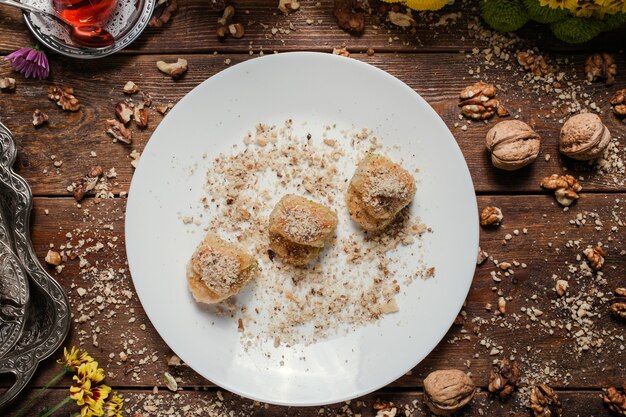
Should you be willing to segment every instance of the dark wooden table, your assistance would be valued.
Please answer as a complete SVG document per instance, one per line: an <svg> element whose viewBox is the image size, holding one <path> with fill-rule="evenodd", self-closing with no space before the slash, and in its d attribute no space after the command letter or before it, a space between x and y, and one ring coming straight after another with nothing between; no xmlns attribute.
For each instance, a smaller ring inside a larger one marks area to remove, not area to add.
<svg viewBox="0 0 626 417"><path fill-rule="evenodd" d="M27 179L36 195L31 232L41 262L52 244L57 251L69 242L74 247L84 240L83 257L90 265L67 259L61 272L50 271L69 293L74 319L67 345L78 345L89 351L106 369L108 383L127 397L129 416L140 410L147 416L327 416L376 415L371 405L375 399L390 400L408 410L408 415L426 415L421 383L430 370L456 368L470 372L480 391L463 416L530 415L523 392L504 403L489 396L486 389L493 361L514 356L522 367L525 389L537 382L547 382L557 390L566 416L609 416L601 400L602 388L621 385L626 378L626 325L608 314L614 288L626 286L625 226L626 175L617 162L625 157L626 125L611 113L608 99L617 89L626 87L625 31L603 35L587 45L569 46L558 42L543 28L531 24L519 33L521 39L507 49L513 51L539 45L568 76L561 93L545 92L545 82L531 80L512 55L508 60L489 55L510 38L494 37L476 28L477 4L463 1L438 13L415 14L417 25L412 31L392 25L374 11L361 38L348 35L336 26L330 1L303 1L300 10L286 17L276 9L277 1L237 1L237 20L246 26L244 38L217 40L214 29L220 12L211 8L209 0L185 0L171 22L160 29L149 29L127 50L106 59L84 62L51 55L51 78L45 81L24 80L20 75L15 93L0 93L0 120L14 132L19 148L17 171ZM105 133L105 120L113 117L114 105L125 98L120 89L131 79L152 96L155 103L175 103L200 82L229 66L265 53L305 50L329 52L345 46L352 57L382 68L410 85L434 107L454 134L470 168L480 208L492 204L501 208L505 216L501 228L481 229L481 245L495 260L514 263L515 274L495 283L491 273L499 270L490 259L477 268L462 320L453 326L438 347L413 371L379 391L352 402L325 407L287 408L263 405L226 393L184 366L168 366L172 354L151 325L136 297L126 263L124 240L124 195L132 177L131 150L141 151L162 116L150 109L150 126L144 131L133 128L134 141L131 146L115 143ZM543 138L541 154L532 166L512 173L495 170L484 149L484 135L497 120L469 123L459 118L458 93L479 78L499 85L499 97L514 116L531 123ZM572 101L572 91L583 108L598 107L605 123L620 142L610 174L558 154L558 134ZM582 179L582 198L566 212L538 185L543 176L567 171ZM87 174L94 164L118 173L109 180L112 199L87 197L79 207L66 187ZM0 56L34 42L18 11L0 6ZM584 82L582 63L589 52L612 51L618 64L617 82L612 86ZM581 276L579 266L583 248L601 241L607 250L606 263L601 275ZM49 85L72 86L83 107L77 113L63 112L45 96ZM181 80L173 81L156 70L156 60L188 59L189 71ZM52 358L44 363L15 407L59 371ZM50 390L37 407L53 403L67 395L69 377ZM50 116L49 124L36 130L31 123L32 111L38 107ZM167 371L180 379L178 394L166 390L162 374ZM553 292L556 279L570 279L569 295L561 299ZM498 316L494 314L499 296L507 297L506 314ZM446 25L434 25L445 12L461 14ZM13 73L7 63L1 63L0 77ZM10 382L0 379L0 390Z"/></svg>

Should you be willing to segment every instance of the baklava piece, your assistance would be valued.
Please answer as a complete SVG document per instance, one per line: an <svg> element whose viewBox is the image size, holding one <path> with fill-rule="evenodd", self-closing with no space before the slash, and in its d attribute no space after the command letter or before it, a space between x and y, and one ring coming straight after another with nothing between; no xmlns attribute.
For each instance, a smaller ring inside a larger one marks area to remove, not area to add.
<svg viewBox="0 0 626 417"><path fill-rule="evenodd" d="M360 162L350 182L347 194L347 204L349 212L354 221L367 231L375 232L383 230L391 223L402 209L409 205L415 194L416 189L415 180L408 171L385 157L377 155L369 155Z"/></svg>
<svg viewBox="0 0 626 417"><path fill-rule="evenodd" d="M296 195L287 195L279 201L270 215L269 226L270 249L288 263L299 266L306 265L318 256L323 249L325 244L333 234L337 226L338 221L336 213L325 206Z"/></svg>
<svg viewBox="0 0 626 417"><path fill-rule="evenodd" d="M236 246L221 239L210 232L196 249L187 266L187 278L189 288L197 302L209 304L218 303L236 294L254 277L257 270L257 264L255 260Z"/></svg>

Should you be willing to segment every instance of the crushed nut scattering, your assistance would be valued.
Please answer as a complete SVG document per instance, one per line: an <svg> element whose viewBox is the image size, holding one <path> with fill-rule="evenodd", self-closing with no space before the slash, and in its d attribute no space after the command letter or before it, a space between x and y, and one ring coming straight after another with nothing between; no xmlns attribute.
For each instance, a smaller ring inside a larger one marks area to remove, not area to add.
<svg viewBox="0 0 626 417"><path fill-rule="evenodd" d="M256 307L233 305L228 314L243 321L242 341L245 346L256 341L263 343L278 336L281 343L290 344L300 343L309 344L332 334L344 332L379 319L399 309L395 296L417 277L426 278L428 268L421 256L422 234L429 231L428 227L412 218L406 209L386 232L373 236L358 230L343 230L321 255L321 259L305 268L295 267L285 263L268 251L267 227L269 215L277 200L287 194L298 194L327 206L338 213L340 226L350 224L349 214L342 205L349 180L359 160L368 152L384 152L378 138L366 129L357 132L327 126L318 134L296 134L293 122L289 120L279 127L260 124L243 138L244 146L235 145L230 154L222 154L212 160L207 175L206 196L200 203L201 215L184 216L183 223L216 231L245 247L257 260L261 271L252 287ZM409 250L413 259L409 269L405 261L388 254L396 249ZM305 133L309 129L303 124L297 128ZM205 222L192 220L206 218ZM263 328L256 323L266 323ZM351 279L358 274L359 280Z"/></svg>

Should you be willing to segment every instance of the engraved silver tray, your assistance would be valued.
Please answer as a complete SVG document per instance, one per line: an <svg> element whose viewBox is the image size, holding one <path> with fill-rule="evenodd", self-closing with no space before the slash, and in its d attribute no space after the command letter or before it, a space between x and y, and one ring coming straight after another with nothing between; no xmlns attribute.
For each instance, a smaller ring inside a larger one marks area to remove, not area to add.
<svg viewBox="0 0 626 417"><path fill-rule="evenodd" d="M0 197L5 208L6 224L14 252L29 278L30 296L24 329L14 347L0 359L0 374L12 373L15 377L15 383L0 396L0 410L13 400L26 386L41 361L54 353L61 345L67 336L70 325L70 307L66 296L62 288L45 270L36 258L30 237L29 224L32 205L32 194L27 182L11 169L16 157L16 144L9 130L0 122Z"/></svg>

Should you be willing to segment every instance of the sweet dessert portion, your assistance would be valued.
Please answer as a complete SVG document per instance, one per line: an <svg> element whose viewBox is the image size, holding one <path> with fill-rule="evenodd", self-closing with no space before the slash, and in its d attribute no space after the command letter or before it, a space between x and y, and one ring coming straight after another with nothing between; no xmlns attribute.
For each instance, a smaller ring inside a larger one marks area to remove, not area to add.
<svg viewBox="0 0 626 417"><path fill-rule="evenodd" d="M269 225L270 248L287 263L299 266L306 265L318 256L323 249L325 244L335 231L338 221L336 213L327 207L296 195L286 195L275 206L270 216Z"/></svg>
<svg viewBox="0 0 626 417"><path fill-rule="evenodd" d="M395 218L402 209L409 205L413 198L416 190L415 181L409 172L397 164L382 156L372 154L363 159L359 164L350 182L346 197L349 212L354 221L367 231L380 231L386 228Z"/></svg>
<svg viewBox="0 0 626 417"><path fill-rule="evenodd" d="M197 302L212 304L222 301L236 294L254 277L257 270L257 264L255 260L236 246L221 239L210 232L196 249L187 266L187 278L189 289Z"/></svg>

